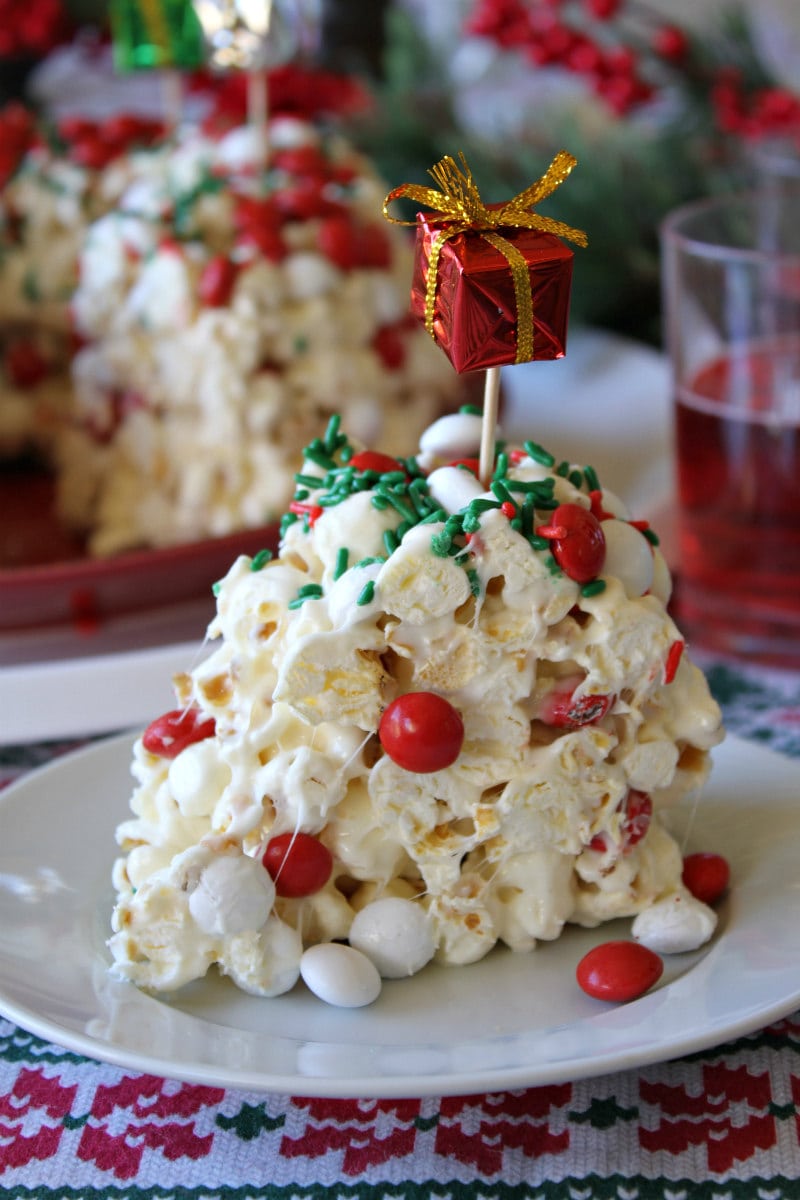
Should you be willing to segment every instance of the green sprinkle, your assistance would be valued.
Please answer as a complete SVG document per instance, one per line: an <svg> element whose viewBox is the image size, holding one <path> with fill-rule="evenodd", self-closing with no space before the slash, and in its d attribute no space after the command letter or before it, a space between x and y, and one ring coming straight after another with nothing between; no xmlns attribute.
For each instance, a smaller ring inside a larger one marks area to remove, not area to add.
<svg viewBox="0 0 800 1200"><path fill-rule="evenodd" d="M396 532L399 541L401 541L409 530L414 527L412 523L403 520L398 526Z"/></svg>
<svg viewBox="0 0 800 1200"><path fill-rule="evenodd" d="M533 524L535 509L534 498L529 495L524 500L521 511L522 527L522 533L529 538L533 533Z"/></svg>
<svg viewBox="0 0 800 1200"><path fill-rule="evenodd" d="M447 533L443 531L434 535L431 540L431 549L434 555L444 558L449 555L452 542L452 537Z"/></svg>
<svg viewBox="0 0 800 1200"><path fill-rule="evenodd" d="M544 466L553 467L555 463L555 458L539 444L529 440L523 443L524 449L530 458Z"/></svg>
<svg viewBox="0 0 800 1200"><path fill-rule="evenodd" d="M659 536L657 535L655 531L650 528L642 529L643 536L654 546L659 546L660 542Z"/></svg>
<svg viewBox="0 0 800 1200"><path fill-rule="evenodd" d="M340 453L340 457L343 464L347 464L353 456L354 450L352 446L347 442L342 448Z"/></svg>
<svg viewBox="0 0 800 1200"><path fill-rule="evenodd" d="M497 509L501 506L499 502L481 498L476 498L471 501L467 507L467 512L474 515L493 509Z"/></svg>
<svg viewBox="0 0 800 1200"><path fill-rule="evenodd" d="M471 404L465 404L460 407L458 412L470 415L482 416L482 408L483 407Z"/></svg>
<svg viewBox="0 0 800 1200"><path fill-rule="evenodd" d="M461 532L463 525L463 517L459 513L448 515L445 521L445 531L453 535Z"/></svg>
<svg viewBox="0 0 800 1200"><path fill-rule="evenodd" d="M299 486L309 488L313 490L319 489L323 481L319 477L297 473L294 477L295 483Z"/></svg>
<svg viewBox="0 0 800 1200"><path fill-rule="evenodd" d="M470 584L471 593L475 598L481 595L481 586L479 577L477 571L473 568L467 570L466 574Z"/></svg>
<svg viewBox="0 0 800 1200"><path fill-rule="evenodd" d="M568 478L571 483L577 488L581 488L583 486L584 480L583 472L579 469L575 469L570 471Z"/></svg>
<svg viewBox="0 0 800 1200"><path fill-rule="evenodd" d="M513 503L513 498L508 489L502 481L498 479L494 479L489 488L501 503L509 502Z"/></svg>
<svg viewBox="0 0 800 1200"><path fill-rule="evenodd" d="M557 498L551 496L547 497L541 496L543 497L537 497L536 503L536 507L545 510L554 510L559 506L559 502Z"/></svg>
<svg viewBox="0 0 800 1200"><path fill-rule="evenodd" d="M258 572L273 558L273 552L266 548L259 551L251 560L250 569L253 572Z"/></svg>
<svg viewBox="0 0 800 1200"><path fill-rule="evenodd" d="M511 492L518 492L526 494L547 494L551 489L545 485L547 481L533 480L528 481L513 479L507 479L504 481ZM551 487L554 482L551 477L550 481Z"/></svg>
<svg viewBox="0 0 800 1200"><path fill-rule="evenodd" d="M299 501L303 501L309 498L310 493L308 489L304 488L296 488L294 495L294 500Z"/></svg>
<svg viewBox="0 0 800 1200"><path fill-rule="evenodd" d="M384 564L386 560L384 556L369 556L359 560L355 567L364 567L376 564Z"/></svg>
<svg viewBox="0 0 800 1200"><path fill-rule="evenodd" d="M417 514L399 497L392 493L389 493L386 498L404 520L410 521L413 524L417 522Z"/></svg>
<svg viewBox="0 0 800 1200"><path fill-rule="evenodd" d="M298 599L318 598L322 596L323 592L321 585L317 584L307 584L302 586L298 589L297 596Z"/></svg>
<svg viewBox="0 0 800 1200"><path fill-rule="evenodd" d="M387 484L406 483L406 475L404 471L397 470L393 471L388 471L381 474L381 482Z"/></svg>
<svg viewBox="0 0 800 1200"><path fill-rule="evenodd" d="M470 550L460 550L454 559L455 564L459 566L465 565L470 559Z"/></svg>
<svg viewBox="0 0 800 1200"><path fill-rule="evenodd" d="M447 515L444 510L439 508L432 511L418 523L421 524L427 524L444 522Z"/></svg>
<svg viewBox="0 0 800 1200"><path fill-rule="evenodd" d="M599 578L588 582L581 587L580 594L584 597L590 598L603 592L606 588L606 583L604 579Z"/></svg>
<svg viewBox="0 0 800 1200"><path fill-rule="evenodd" d="M471 534L477 532L480 528L481 525L479 515L476 513L468 513L465 516L463 522L463 529L464 533Z"/></svg>
<svg viewBox="0 0 800 1200"><path fill-rule="evenodd" d="M555 474L563 478L568 476L570 469L570 463L567 461L561 461L555 469Z"/></svg>
<svg viewBox="0 0 800 1200"><path fill-rule="evenodd" d="M583 469L584 477L589 491L600 490L600 484L599 479L595 470L592 466L586 465Z"/></svg>
<svg viewBox="0 0 800 1200"><path fill-rule="evenodd" d="M333 469L336 464L329 454L323 450L310 445L305 448L304 453L304 457L321 467L327 470Z"/></svg>
<svg viewBox="0 0 800 1200"><path fill-rule="evenodd" d="M337 447L338 438L341 419L340 414L333 414L329 420L324 437L324 447L328 454L332 454Z"/></svg>
<svg viewBox="0 0 800 1200"><path fill-rule="evenodd" d="M547 550L549 547L549 543L548 539L534 535L533 535L528 539L533 549L539 551Z"/></svg>
<svg viewBox="0 0 800 1200"><path fill-rule="evenodd" d="M349 555L349 548L343 547L338 550L337 555L334 572L334 580L338 580L348 569Z"/></svg>
<svg viewBox="0 0 800 1200"><path fill-rule="evenodd" d="M390 500L382 494L374 493L371 499L371 503L374 508L380 511L387 509L390 505Z"/></svg>
<svg viewBox="0 0 800 1200"><path fill-rule="evenodd" d="M521 517L516 517L511 519L509 523L511 528L518 532L522 532L523 528L523 523Z"/></svg>
<svg viewBox="0 0 800 1200"><path fill-rule="evenodd" d="M388 555L391 556L399 546L400 542L395 530L391 529L386 529L383 534L383 543Z"/></svg>
<svg viewBox="0 0 800 1200"><path fill-rule="evenodd" d="M375 585L374 581L370 580L363 587L356 601L357 605L362 606L368 605L373 601L375 592Z"/></svg>
<svg viewBox="0 0 800 1200"><path fill-rule="evenodd" d="M508 456L505 452L501 452L497 457L494 475L494 477L504 479L508 472L509 462Z"/></svg>
<svg viewBox="0 0 800 1200"><path fill-rule="evenodd" d="M295 523L296 523L299 518L297 514L291 512L287 512L282 516L280 524L280 537L284 536L289 527Z"/></svg>
<svg viewBox="0 0 800 1200"><path fill-rule="evenodd" d="M552 554L548 554L544 560L546 566L550 574L554 576L560 576L562 572L561 568Z"/></svg>
<svg viewBox="0 0 800 1200"><path fill-rule="evenodd" d="M211 591L212 589L212 593L216 598L220 593L223 582L222 580L218 580L212 584Z"/></svg>
<svg viewBox="0 0 800 1200"><path fill-rule="evenodd" d="M22 291L25 299L32 303L36 303L41 300L42 296L41 290L38 278L34 271L30 269L25 272L22 283Z"/></svg>

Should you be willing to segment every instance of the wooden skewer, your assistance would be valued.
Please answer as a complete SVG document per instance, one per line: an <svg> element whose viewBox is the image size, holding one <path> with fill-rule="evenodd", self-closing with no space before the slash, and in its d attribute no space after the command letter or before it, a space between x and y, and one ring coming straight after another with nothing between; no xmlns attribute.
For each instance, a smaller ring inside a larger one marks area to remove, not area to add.
<svg viewBox="0 0 800 1200"><path fill-rule="evenodd" d="M494 458L499 402L500 380L500 367L491 367L486 370L479 465L479 477L484 486L489 488L494 468Z"/></svg>

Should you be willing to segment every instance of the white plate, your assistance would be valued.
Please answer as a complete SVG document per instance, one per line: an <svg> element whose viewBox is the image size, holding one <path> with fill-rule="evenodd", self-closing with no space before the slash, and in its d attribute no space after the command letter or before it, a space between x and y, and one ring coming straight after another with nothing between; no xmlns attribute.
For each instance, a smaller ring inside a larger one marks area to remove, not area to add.
<svg viewBox="0 0 800 1200"><path fill-rule="evenodd" d="M527 956L498 951L470 968L428 968L412 979L387 982L377 1003L363 1010L329 1008L299 985L286 996L268 1000L249 997L218 976L190 985L170 1001L145 994L110 975L105 941L112 901L109 879L115 825L128 813L130 738L115 738L56 762L10 787L0 799L0 1011L23 1028L82 1054L146 1073L251 1090L331 1097L393 1097L472 1093L571 1080L659 1061L701 1049L754 1030L800 1007L800 889L797 884L800 825L797 820L798 763L731 737L716 753L715 769L688 845L720 851L732 862L733 886L715 940L705 952L672 958L658 988L635 1002L615 1007L585 996L574 981L575 965L591 945L628 932L628 923L618 922L593 931L573 929Z"/></svg>
<svg viewBox="0 0 800 1200"><path fill-rule="evenodd" d="M195 642L144 648L140 650L29 664L13 665L0 669L0 740L7 744L89 735L143 726L161 713L175 707L175 698L171 683L173 675L194 669L207 651L199 639Z"/></svg>

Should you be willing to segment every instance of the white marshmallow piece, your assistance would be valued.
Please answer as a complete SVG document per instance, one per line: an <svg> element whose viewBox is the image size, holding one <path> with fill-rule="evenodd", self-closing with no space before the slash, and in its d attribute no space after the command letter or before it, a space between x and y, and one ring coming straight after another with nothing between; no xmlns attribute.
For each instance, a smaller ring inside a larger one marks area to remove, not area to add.
<svg viewBox="0 0 800 1200"><path fill-rule="evenodd" d="M381 980L379 972L370 959L353 947L333 942L312 945L304 952L300 962L300 974L309 989L320 999L331 1005L348 1008L363 1007L376 1000L381 990Z"/></svg>
<svg viewBox="0 0 800 1200"><path fill-rule="evenodd" d="M432 471L427 480L430 493L434 500L448 513L456 513L468 506L473 499L486 494L482 484L469 470L460 467L444 466Z"/></svg>
<svg viewBox="0 0 800 1200"><path fill-rule="evenodd" d="M429 914L418 903L398 897L384 897L367 905L357 913L352 923L349 935L350 944L369 958L383 978L401 978L416 974L432 959L436 948Z"/></svg>
<svg viewBox="0 0 800 1200"><path fill-rule="evenodd" d="M200 929L210 936L223 937L260 929L267 921L275 900L274 884L262 864L246 854L220 856L211 861L204 869L195 888L189 898L190 913Z"/></svg>
<svg viewBox="0 0 800 1200"><path fill-rule="evenodd" d="M694 951L707 942L714 932L717 922L717 917L713 910L686 891L679 891L671 894L638 914L632 925L632 933L635 939L656 953L665 954L674 954Z"/></svg>

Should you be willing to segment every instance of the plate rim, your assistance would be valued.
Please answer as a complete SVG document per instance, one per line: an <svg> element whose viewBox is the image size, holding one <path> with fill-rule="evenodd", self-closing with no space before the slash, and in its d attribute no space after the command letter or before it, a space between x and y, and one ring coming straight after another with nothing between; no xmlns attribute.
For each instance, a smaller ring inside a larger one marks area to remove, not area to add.
<svg viewBox="0 0 800 1200"><path fill-rule="evenodd" d="M517 1067L467 1068L447 1074L370 1075L358 1074L347 1077L279 1071L272 1073L172 1058L142 1052L77 1031L8 997L3 964L0 960L0 1015L30 1033L85 1058L125 1069L193 1083L239 1089L262 1094L289 1094L331 1099L366 1098L384 1099L481 1093L575 1081L645 1066L705 1050L761 1029L800 1008L800 977L795 991L740 1013L734 1018L693 1031L667 1044L655 1042L649 1050L637 1043L626 1052L615 1049L594 1057L562 1058L545 1063L522 1062ZM129 731L73 750L27 773L0 793L0 824L10 796L14 802L19 792L37 791L50 777L105 756L119 769L123 752L128 756L134 736ZM782 768L800 771L800 762L767 747L730 735L718 750L732 746L734 754L746 752L761 760L768 757ZM723 953L730 930L726 929L696 965L706 971ZM687 974L633 1002L643 1015L655 1000L693 972L694 966ZM126 994L141 995L132 984L120 983ZM278 1037L276 1041L300 1044L298 1037ZM602 1006L606 1015L620 1010L620 1006ZM170 1009L191 1021L198 1020L190 1013ZM486 1038L471 1038L475 1045L485 1044ZM93 954L94 946L87 940L87 950ZM146 997L158 1004L158 997Z"/></svg>

